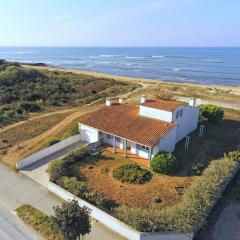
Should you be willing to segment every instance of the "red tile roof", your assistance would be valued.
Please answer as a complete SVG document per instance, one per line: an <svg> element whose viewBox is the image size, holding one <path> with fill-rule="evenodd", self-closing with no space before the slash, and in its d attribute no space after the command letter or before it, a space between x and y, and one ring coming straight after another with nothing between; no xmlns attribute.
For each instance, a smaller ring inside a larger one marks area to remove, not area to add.
<svg viewBox="0 0 240 240"><path fill-rule="evenodd" d="M175 126L175 123L170 123L146 117L139 115L139 107L122 104L114 104L111 106L106 106L92 113L85 115L81 117L79 122L83 124L100 130L104 132L141 144L146 146L151 147L157 142Z"/></svg>
<svg viewBox="0 0 240 240"><path fill-rule="evenodd" d="M184 105L185 105L185 103L174 101L157 100L148 100L143 104L142 105L144 106L158 109L166 111L170 111L170 112L174 111L177 107Z"/></svg>

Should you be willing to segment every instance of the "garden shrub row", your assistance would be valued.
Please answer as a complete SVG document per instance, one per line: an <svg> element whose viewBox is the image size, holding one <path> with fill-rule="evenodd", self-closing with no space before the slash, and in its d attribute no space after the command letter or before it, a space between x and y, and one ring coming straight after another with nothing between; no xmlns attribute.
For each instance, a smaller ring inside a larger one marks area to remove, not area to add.
<svg viewBox="0 0 240 240"><path fill-rule="evenodd" d="M115 209L115 216L127 224L140 231L145 232L150 232L168 230L185 233L197 231L204 223L211 207L225 182L231 176L233 171L239 163L240 159L240 150L226 154L220 159L212 161L204 171L201 177L196 178L190 187L186 190L180 203L163 209L154 211L130 208L126 206L121 206Z"/></svg>
<svg viewBox="0 0 240 240"><path fill-rule="evenodd" d="M59 185L76 196L87 201L92 204L102 209L109 210L110 210L116 206L115 202L110 199L107 198L102 194L88 187L86 182L80 181L77 178L73 177L67 177L65 176L58 180L57 184Z"/></svg>
<svg viewBox="0 0 240 240"><path fill-rule="evenodd" d="M69 169L71 166L71 164L73 164L77 162L82 160L83 158L87 156L88 152L88 149L86 145L75 150L63 157L63 158L52 161L49 166L47 170L47 171L49 175L49 180L55 183L62 177L64 176L68 176L69 170Z"/></svg>
<svg viewBox="0 0 240 240"><path fill-rule="evenodd" d="M142 184L147 181L151 178L151 172L143 168L136 164L128 164L121 166L113 171L113 177L114 177L122 182L125 182L138 184Z"/></svg>
<svg viewBox="0 0 240 240"><path fill-rule="evenodd" d="M201 117L202 117L208 120L208 121L213 123L218 121L222 119L224 116L224 112L223 108L219 107L215 105L209 104L202 104L200 107L200 111Z"/></svg>
<svg viewBox="0 0 240 240"><path fill-rule="evenodd" d="M85 158L88 154L88 150L87 146L79 148L68 154L64 157L60 159L55 160L51 162L47 170L49 176L49 180L57 184L73 194L95 205L100 208L108 210L117 206L112 200L107 198L102 194L92 189L87 186L86 182L80 180L74 177L71 177L71 168L73 164L80 161Z"/></svg>

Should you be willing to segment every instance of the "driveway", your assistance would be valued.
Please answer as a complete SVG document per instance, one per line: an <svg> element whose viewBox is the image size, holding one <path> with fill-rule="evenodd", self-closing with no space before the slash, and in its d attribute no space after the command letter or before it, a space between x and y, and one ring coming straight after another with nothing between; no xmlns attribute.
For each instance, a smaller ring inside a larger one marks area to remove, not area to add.
<svg viewBox="0 0 240 240"><path fill-rule="evenodd" d="M28 166L21 170L20 172L33 180L43 186L47 188L48 182L49 177L46 171L50 162L53 160L57 159L64 156L66 154L75 148L78 147L85 145L87 143L81 142L83 141L79 141L75 143L47 157L43 158L35 163Z"/></svg>
<svg viewBox="0 0 240 240"><path fill-rule="evenodd" d="M53 214L53 206L60 205L62 202L62 200L52 193L48 192L46 188L37 183L24 175L22 173L18 173L10 169L6 166L0 162L0 204L9 210L7 211L13 212L17 208L23 204L29 204L41 210L49 215ZM29 231L27 234L26 228L20 224L13 222L9 227L4 219L8 218L5 212L3 214L3 220L0 215L0 223L2 219L4 224L0 224L0 238L2 240L21 240L25 238L18 238L17 238L12 235L12 231L16 232L17 231L25 237L32 236L26 239L38 239L38 236L33 237ZM96 240L100 239L109 240L123 240L126 239L116 233L107 228L103 225L98 222L94 222L92 225L92 230L90 234L86 237L86 240ZM1 237L4 233L5 238ZM10 229L14 229L9 232ZM9 236L6 234L10 234Z"/></svg>

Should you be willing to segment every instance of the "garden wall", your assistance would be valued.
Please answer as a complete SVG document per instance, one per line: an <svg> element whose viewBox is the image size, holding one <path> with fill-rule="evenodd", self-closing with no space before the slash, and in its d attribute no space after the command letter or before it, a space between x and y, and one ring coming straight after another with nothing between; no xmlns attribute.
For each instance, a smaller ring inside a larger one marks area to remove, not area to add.
<svg viewBox="0 0 240 240"><path fill-rule="evenodd" d="M85 206L91 209L91 215L92 217L108 227L109 228L130 240L192 240L193 236L192 235L188 236L182 234L178 234L171 232L147 233L143 233L139 232L115 218L96 207L89 203L75 196L69 192L55 184L49 181L48 186L48 190L54 193L66 201L75 199L76 200L77 200L80 206Z"/></svg>
<svg viewBox="0 0 240 240"><path fill-rule="evenodd" d="M21 169L38 161L53 154L70 146L73 144L74 144L81 141L81 139L80 135L75 135L59 142L51 146L37 152L23 159L18 161L16 164L16 169L20 170Z"/></svg>

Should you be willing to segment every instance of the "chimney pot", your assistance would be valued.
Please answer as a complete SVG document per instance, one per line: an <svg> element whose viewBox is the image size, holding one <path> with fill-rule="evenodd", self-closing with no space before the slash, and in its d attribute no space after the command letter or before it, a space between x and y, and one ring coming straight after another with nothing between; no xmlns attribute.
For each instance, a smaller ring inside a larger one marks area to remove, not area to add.
<svg viewBox="0 0 240 240"><path fill-rule="evenodd" d="M195 107L196 105L196 99L194 98L190 100L189 103L190 106Z"/></svg>
<svg viewBox="0 0 240 240"><path fill-rule="evenodd" d="M145 95L144 94L141 98L141 104L144 104L147 100Z"/></svg>
<svg viewBox="0 0 240 240"><path fill-rule="evenodd" d="M106 106L111 106L112 104L112 100L110 99L106 99Z"/></svg>

